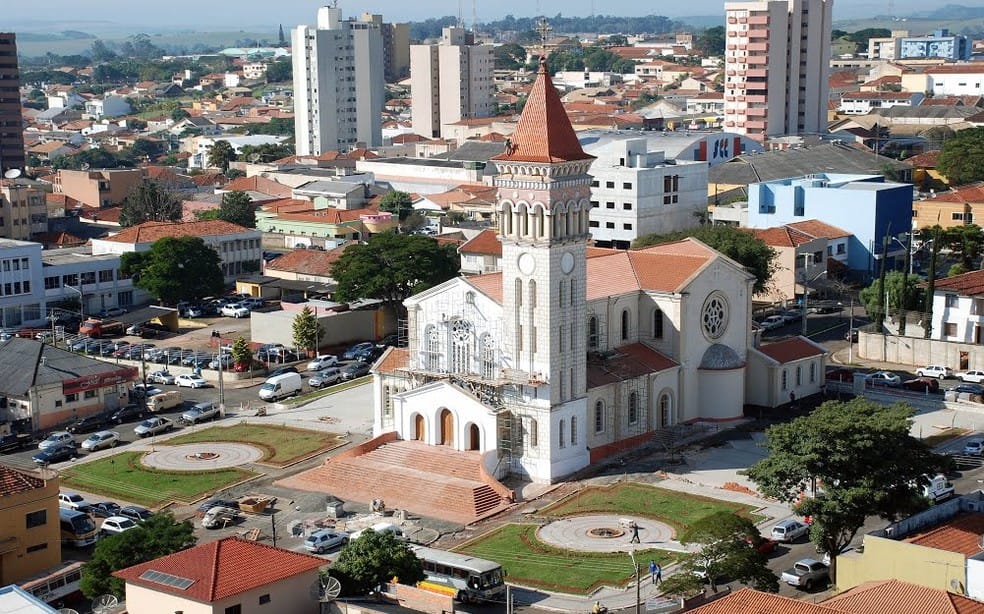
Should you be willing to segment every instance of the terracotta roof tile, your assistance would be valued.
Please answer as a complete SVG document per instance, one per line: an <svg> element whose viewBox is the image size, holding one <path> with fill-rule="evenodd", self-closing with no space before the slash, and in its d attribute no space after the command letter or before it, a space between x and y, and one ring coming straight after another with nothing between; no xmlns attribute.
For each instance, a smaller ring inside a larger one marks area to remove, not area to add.
<svg viewBox="0 0 984 614"><path fill-rule="evenodd" d="M291 187L261 176L258 175L250 177L241 177L227 184L224 189L228 191L258 192L281 198L289 198L292 194L292 189Z"/></svg>
<svg viewBox="0 0 984 614"><path fill-rule="evenodd" d="M761 229L749 229L749 231L768 245L776 247L796 247L815 239L806 234L788 226Z"/></svg>
<svg viewBox="0 0 984 614"><path fill-rule="evenodd" d="M950 191L938 194L934 197L928 200L931 202L977 203L984 202L984 183L977 183L959 187Z"/></svg>
<svg viewBox="0 0 984 614"><path fill-rule="evenodd" d="M502 257L502 245L496 232L492 230L485 230L463 244L459 249L459 253L464 253L493 255Z"/></svg>
<svg viewBox="0 0 984 614"><path fill-rule="evenodd" d="M691 610L691 614L845 614L849 611L819 604L813 604L773 594L758 591L748 588L743 588L738 591L698 608Z"/></svg>
<svg viewBox="0 0 984 614"><path fill-rule="evenodd" d="M930 150L906 159L905 161L910 164L915 168L936 168L938 163L941 150Z"/></svg>
<svg viewBox="0 0 984 614"><path fill-rule="evenodd" d="M816 220L806 220L785 225L801 232L811 237L818 238L836 239L841 238L850 237L852 233L832 225Z"/></svg>
<svg viewBox="0 0 984 614"><path fill-rule="evenodd" d="M974 513L956 517L928 531L911 535L904 540L913 544L961 554L968 557L979 554L982 550L980 546L980 537L984 532L984 513Z"/></svg>
<svg viewBox="0 0 984 614"><path fill-rule="evenodd" d="M803 337L797 336L781 341L760 346L756 349L763 354L782 364L811 357L825 354L827 352L823 348Z"/></svg>
<svg viewBox="0 0 984 614"><path fill-rule="evenodd" d="M864 583L827 600L822 604L855 614L984 614L984 603L943 590L926 587L894 579Z"/></svg>
<svg viewBox="0 0 984 614"><path fill-rule="evenodd" d="M116 571L113 575L133 584L161 592L209 603L235 596L325 566L327 561L310 555L297 553L233 537L229 537L196 546L158 559ZM192 580L193 584L184 590L140 578L141 574L152 570Z"/></svg>
<svg viewBox="0 0 984 614"><path fill-rule="evenodd" d="M657 351L640 343L615 348L613 355L603 355L594 354L590 355L587 363L586 376L586 381L588 389L642 376L646 374L658 372L677 366L676 362Z"/></svg>
<svg viewBox="0 0 984 614"><path fill-rule="evenodd" d="M206 220L208 221L185 222L170 223L166 222L148 222L127 228L114 235L101 239L108 241L131 244L152 243L162 238L168 237L207 236L216 236L249 232L249 229L221 220Z"/></svg>
<svg viewBox="0 0 984 614"><path fill-rule="evenodd" d="M0 496L6 496L42 488L46 484L44 480L13 469L9 467L0 465Z"/></svg>
<svg viewBox="0 0 984 614"><path fill-rule="evenodd" d="M494 273L479 275L467 276L462 279L497 303L501 304L503 299L502 278L502 272Z"/></svg>
<svg viewBox="0 0 984 614"><path fill-rule="evenodd" d="M384 373L393 373L400 369L406 368L409 364L409 348L404 348L390 347L384 353L374 367L374 371Z"/></svg>
<svg viewBox="0 0 984 614"><path fill-rule="evenodd" d="M301 249L295 249L267 263L266 269L309 275L330 276L331 267L341 256L346 246L342 246L328 251Z"/></svg>
<svg viewBox="0 0 984 614"><path fill-rule="evenodd" d="M937 280L935 284L936 291L945 290L952 291L963 296L976 296L984 294L984 270L977 270L962 274Z"/></svg>
<svg viewBox="0 0 984 614"><path fill-rule="evenodd" d="M505 152L494 157L492 160L544 163L584 160L594 158L584 152L574 131L555 87L547 70L545 58L541 58L538 74L511 140L511 145Z"/></svg>

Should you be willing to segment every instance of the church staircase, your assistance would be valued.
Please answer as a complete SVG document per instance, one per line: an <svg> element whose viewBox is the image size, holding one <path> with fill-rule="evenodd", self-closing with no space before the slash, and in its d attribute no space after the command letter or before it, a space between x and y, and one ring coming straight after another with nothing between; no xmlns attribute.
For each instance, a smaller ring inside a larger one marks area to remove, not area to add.
<svg viewBox="0 0 984 614"><path fill-rule="evenodd" d="M382 499L388 509L404 509L416 514L463 524L468 524L499 512L509 505L508 489L483 473L481 453L457 451L449 447L430 445L417 441L392 440L376 446L369 442L348 454L344 453L329 459L321 466L281 480L277 485L304 490L329 493L343 500L369 503L375 499Z"/></svg>

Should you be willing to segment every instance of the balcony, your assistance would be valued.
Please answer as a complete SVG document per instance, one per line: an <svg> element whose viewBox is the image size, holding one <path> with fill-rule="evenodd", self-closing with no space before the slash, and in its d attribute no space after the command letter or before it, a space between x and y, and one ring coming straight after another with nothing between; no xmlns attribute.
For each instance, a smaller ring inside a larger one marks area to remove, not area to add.
<svg viewBox="0 0 984 614"><path fill-rule="evenodd" d="M754 29L747 32L747 38L752 39L766 39L770 36L768 30L762 29Z"/></svg>
<svg viewBox="0 0 984 614"><path fill-rule="evenodd" d="M750 118L753 117L765 117L767 113L767 108L749 108L745 110L745 115Z"/></svg>
<svg viewBox="0 0 984 614"><path fill-rule="evenodd" d="M745 126L749 129L754 130L765 130L768 123L764 120L750 120L745 122Z"/></svg>
<svg viewBox="0 0 984 614"><path fill-rule="evenodd" d="M747 23L750 25L763 25L768 26L770 23L770 19L768 15L762 15L758 16L752 16L748 18Z"/></svg>
<svg viewBox="0 0 984 614"><path fill-rule="evenodd" d="M733 25L738 23L738 22L737 18L733 17L729 17L727 21L728 24Z"/></svg>
<svg viewBox="0 0 984 614"><path fill-rule="evenodd" d="M768 57L763 55L751 55L746 58L746 63L749 65L756 65L760 66L768 64Z"/></svg>
<svg viewBox="0 0 984 614"><path fill-rule="evenodd" d="M749 43L747 46L749 51L762 52L768 52L769 48L769 43Z"/></svg>
<svg viewBox="0 0 984 614"><path fill-rule="evenodd" d="M758 68L756 69L749 69L747 72L747 76L751 78L766 78L768 75L768 70L764 68Z"/></svg>
<svg viewBox="0 0 984 614"><path fill-rule="evenodd" d="M767 97L764 95L748 95L743 97L745 101L752 104L757 103L761 104L767 102Z"/></svg>

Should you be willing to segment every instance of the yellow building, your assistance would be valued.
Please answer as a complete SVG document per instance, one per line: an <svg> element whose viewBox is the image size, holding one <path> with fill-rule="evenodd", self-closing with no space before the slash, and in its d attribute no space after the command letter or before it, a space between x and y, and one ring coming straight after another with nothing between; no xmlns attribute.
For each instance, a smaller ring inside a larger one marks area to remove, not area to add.
<svg viewBox="0 0 984 614"><path fill-rule="evenodd" d="M47 480L0 465L0 586L20 582L60 563L61 555L58 494L59 488L57 479Z"/></svg>
<svg viewBox="0 0 984 614"><path fill-rule="evenodd" d="M949 228L967 225L984 223L984 182L961 187L954 190L938 194L931 198L913 201L913 225L914 229L928 228L938 224L944 228Z"/></svg>

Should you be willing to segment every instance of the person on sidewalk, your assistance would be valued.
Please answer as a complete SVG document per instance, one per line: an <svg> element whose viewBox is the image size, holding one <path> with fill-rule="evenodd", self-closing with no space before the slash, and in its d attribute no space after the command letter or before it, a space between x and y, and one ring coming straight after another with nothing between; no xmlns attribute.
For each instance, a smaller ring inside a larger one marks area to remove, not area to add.
<svg viewBox="0 0 984 614"><path fill-rule="evenodd" d="M639 531L639 527L637 522L633 521L631 526L632 530L632 535L630 543L641 543Z"/></svg>
<svg viewBox="0 0 984 614"><path fill-rule="evenodd" d="M657 583L661 584L662 580L661 575L661 567L654 561L656 560L651 560L649 567L652 578L652 584L656 585Z"/></svg>
<svg viewBox="0 0 984 614"><path fill-rule="evenodd" d="M592 609L592 614L604 614L608 612L608 608L602 605L601 605L600 601L596 601Z"/></svg>

